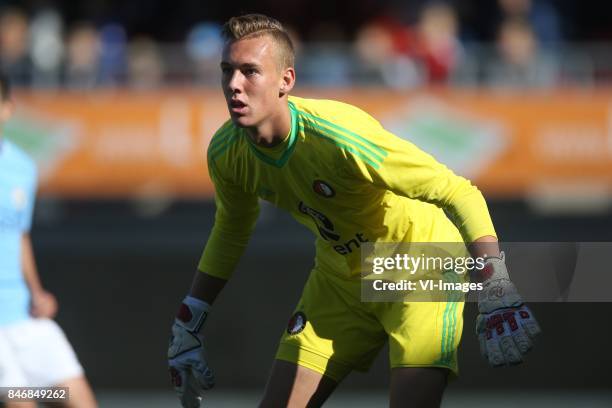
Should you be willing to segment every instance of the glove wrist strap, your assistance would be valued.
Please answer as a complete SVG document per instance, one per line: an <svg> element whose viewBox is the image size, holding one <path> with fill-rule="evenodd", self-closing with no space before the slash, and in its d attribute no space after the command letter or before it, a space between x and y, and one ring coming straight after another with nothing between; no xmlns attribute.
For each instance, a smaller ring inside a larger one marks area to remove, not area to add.
<svg viewBox="0 0 612 408"><path fill-rule="evenodd" d="M485 258L485 263L481 273L485 285L489 282L504 279L509 281L509 277L505 261L505 255L503 251L500 253L500 257L489 257Z"/></svg>
<svg viewBox="0 0 612 408"><path fill-rule="evenodd" d="M199 332L201 329L212 307L207 302L188 295L184 299L180 307L175 320L176 323L191 332Z"/></svg>

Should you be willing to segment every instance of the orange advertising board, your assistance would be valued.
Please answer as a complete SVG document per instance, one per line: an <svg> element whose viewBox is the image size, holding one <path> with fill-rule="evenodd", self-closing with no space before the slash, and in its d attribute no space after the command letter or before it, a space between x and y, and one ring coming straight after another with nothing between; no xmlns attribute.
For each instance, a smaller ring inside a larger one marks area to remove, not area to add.
<svg viewBox="0 0 612 408"><path fill-rule="evenodd" d="M567 189L567 195L582 190L608 195L612 189L612 90L601 91L559 90L547 92L513 92L433 90L404 93L381 90L355 89L323 90L303 89L295 92L301 96L341 100L358 106L370 113L392 132L413 142L459 173L473 180L488 196L521 197L548 188ZM159 91L34 92L17 94L17 113L4 130L4 134L21 145L33 155L39 164L41 194L68 197L90 198L168 195L183 197L209 197L214 193L206 169L206 149L212 135L228 116L220 90L177 90Z"/></svg>

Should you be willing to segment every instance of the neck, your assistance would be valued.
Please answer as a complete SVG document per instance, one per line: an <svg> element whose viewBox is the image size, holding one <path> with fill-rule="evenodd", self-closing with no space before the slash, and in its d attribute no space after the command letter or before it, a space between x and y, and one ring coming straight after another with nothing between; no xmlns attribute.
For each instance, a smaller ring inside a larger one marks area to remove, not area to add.
<svg viewBox="0 0 612 408"><path fill-rule="evenodd" d="M286 100L281 109L276 113L268 118L258 125L246 129L248 135L255 144L265 147L272 147L284 141L291 129L291 115L288 104Z"/></svg>

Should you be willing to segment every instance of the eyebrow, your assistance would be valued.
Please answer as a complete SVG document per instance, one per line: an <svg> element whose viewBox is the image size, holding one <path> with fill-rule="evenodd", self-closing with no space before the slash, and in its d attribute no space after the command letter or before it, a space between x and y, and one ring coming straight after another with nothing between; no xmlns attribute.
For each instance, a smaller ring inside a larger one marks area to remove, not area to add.
<svg viewBox="0 0 612 408"><path fill-rule="evenodd" d="M250 63L244 63L237 66L241 69L250 68L261 68L261 66L260 64ZM220 64L221 67L231 67L234 66L230 63L226 61L222 61Z"/></svg>

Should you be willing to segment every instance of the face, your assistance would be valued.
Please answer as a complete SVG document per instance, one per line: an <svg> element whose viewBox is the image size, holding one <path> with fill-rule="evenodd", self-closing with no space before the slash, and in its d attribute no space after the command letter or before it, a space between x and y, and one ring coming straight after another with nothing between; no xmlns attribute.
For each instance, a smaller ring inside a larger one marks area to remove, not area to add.
<svg viewBox="0 0 612 408"><path fill-rule="evenodd" d="M240 40L227 43L224 48L221 65L222 75L222 87L231 117L236 125L242 127L256 127L266 120L276 115L283 107L281 96L289 91L292 84L291 74L287 78L287 70L293 72L292 68L281 70L274 40L270 37L265 35L264 36Z"/></svg>

